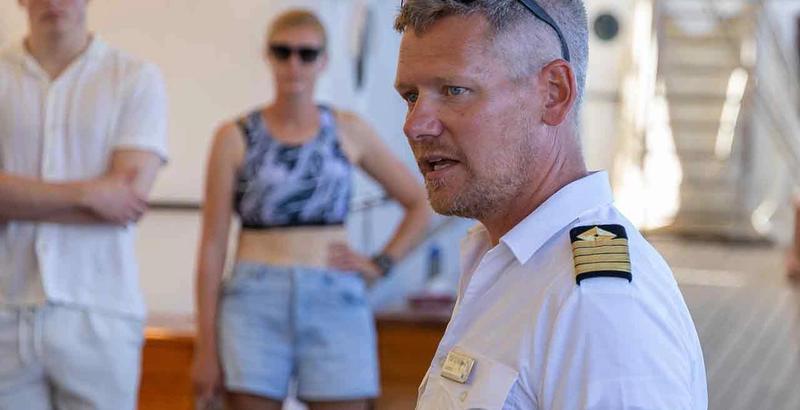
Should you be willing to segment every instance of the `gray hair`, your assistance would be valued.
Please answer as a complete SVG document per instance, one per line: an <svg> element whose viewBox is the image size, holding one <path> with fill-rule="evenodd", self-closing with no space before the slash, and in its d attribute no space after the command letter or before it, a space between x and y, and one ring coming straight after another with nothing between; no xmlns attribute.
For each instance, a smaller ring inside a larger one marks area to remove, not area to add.
<svg viewBox="0 0 800 410"><path fill-rule="evenodd" d="M466 16L478 13L486 18L492 30L489 40L497 46L500 54L507 62L512 74L517 77L527 76L539 70L551 61L561 58L561 45L553 28L538 19L517 0L475 0L470 2L454 0L406 0L395 21L395 29L402 33L409 28L418 33L423 33L439 20L449 16ZM570 64L575 74L578 90L575 109L572 114L576 122L585 89L588 61L588 18L583 0L537 0L559 26L570 50Z"/></svg>

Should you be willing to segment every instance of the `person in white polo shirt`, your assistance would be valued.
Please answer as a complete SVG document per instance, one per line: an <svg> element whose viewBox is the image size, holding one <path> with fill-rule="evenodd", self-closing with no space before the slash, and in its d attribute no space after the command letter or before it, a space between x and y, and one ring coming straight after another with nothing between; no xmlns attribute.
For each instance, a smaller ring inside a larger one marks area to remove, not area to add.
<svg viewBox="0 0 800 410"><path fill-rule="evenodd" d="M420 388L417 409L594 410L703 410L708 407L704 361L695 327L668 265L614 205L606 172L588 173L580 152L579 105L585 82L588 53L587 14L582 0L405 0L395 27L403 33L395 87L408 104L404 131L423 174L432 207L439 213L477 219L481 223L469 233L462 247L462 273L455 310Z"/></svg>
<svg viewBox="0 0 800 410"><path fill-rule="evenodd" d="M18 0L27 13L30 28L25 38L0 53L0 409L135 409L145 310L139 287L134 247L134 225L146 209L146 198L160 167L166 161L166 101L163 81L156 67L113 49L86 29L87 0Z"/></svg>

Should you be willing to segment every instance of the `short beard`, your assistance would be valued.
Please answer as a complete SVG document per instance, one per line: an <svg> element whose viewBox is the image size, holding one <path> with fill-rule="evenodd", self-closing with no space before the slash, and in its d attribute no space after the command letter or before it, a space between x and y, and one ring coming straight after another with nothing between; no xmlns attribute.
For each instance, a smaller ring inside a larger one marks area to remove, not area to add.
<svg viewBox="0 0 800 410"><path fill-rule="evenodd" d="M530 147L525 144L514 150L510 150L497 158L496 174L479 176L465 164L468 180L464 190L454 193L452 197L436 197L435 191L446 188L440 181L425 181L431 206L433 210L442 215L453 216L482 220L504 210L510 202L516 198L525 184L529 183L529 171L535 161Z"/></svg>

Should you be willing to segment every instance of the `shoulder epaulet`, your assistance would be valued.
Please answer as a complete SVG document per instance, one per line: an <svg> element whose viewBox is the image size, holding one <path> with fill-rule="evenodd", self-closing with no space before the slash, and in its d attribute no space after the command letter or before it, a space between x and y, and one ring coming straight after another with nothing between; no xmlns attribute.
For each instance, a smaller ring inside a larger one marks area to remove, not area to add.
<svg viewBox="0 0 800 410"><path fill-rule="evenodd" d="M576 277L576 282L579 286L582 280L599 277L612 277L626 279L631 282L632 278L627 235L623 226L614 224L612 225L597 225L576 227L570 230Z"/></svg>

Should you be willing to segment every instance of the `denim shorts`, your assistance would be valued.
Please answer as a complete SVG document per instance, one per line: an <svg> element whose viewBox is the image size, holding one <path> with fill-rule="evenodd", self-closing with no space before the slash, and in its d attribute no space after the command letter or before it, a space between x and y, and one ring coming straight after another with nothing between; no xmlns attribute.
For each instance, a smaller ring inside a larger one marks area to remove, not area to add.
<svg viewBox="0 0 800 410"><path fill-rule="evenodd" d="M220 351L226 387L229 391L253 394L281 401L287 397L291 380L296 380L297 397L304 401L328 401L351 400L376 397L379 391L376 339L373 315L367 302L364 280L354 273L303 267L281 267L239 262L236 266L233 274L223 287L218 326Z"/></svg>

